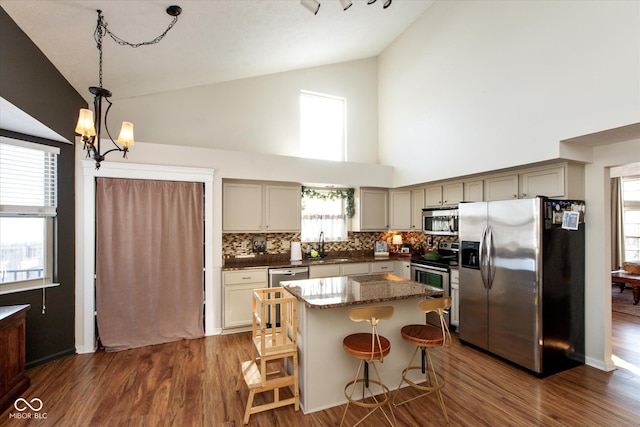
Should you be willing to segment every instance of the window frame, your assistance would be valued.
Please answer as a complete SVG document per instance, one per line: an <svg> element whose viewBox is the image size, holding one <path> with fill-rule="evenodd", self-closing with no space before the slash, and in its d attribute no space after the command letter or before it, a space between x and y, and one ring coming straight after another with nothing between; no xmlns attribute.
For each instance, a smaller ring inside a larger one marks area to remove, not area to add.
<svg viewBox="0 0 640 427"><path fill-rule="evenodd" d="M44 235L43 241L44 245L43 265L44 271L43 277L35 279L22 280L0 283L0 295L59 286L57 282L57 270L56 266L57 256L57 191L59 175L57 169L57 165L60 149L56 147L0 136L0 143L39 151L55 155L55 161L56 165L54 191L55 189L55 201L54 206L46 206L46 202L42 206L0 205L0 217L9 218L45 218Z"/></svg>

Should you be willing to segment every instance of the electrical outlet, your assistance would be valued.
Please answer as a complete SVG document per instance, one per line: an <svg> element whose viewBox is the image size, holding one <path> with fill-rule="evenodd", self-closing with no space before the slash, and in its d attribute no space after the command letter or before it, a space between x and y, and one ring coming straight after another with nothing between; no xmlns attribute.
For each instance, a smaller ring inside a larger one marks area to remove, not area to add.
<svg viewBox="0 0 640 427"><path fill-rule="evenodd" d="M354 244L359 246L360 244L360 239L356 237L354 241L356 243Z"/></svg>
<svg viewBox="0 0 640 427"><path fill-rule="evenodd" d="M286 240L283 240L281 244L282 248L285 249L289 249L290 247L290 241Z"/></svg>
<svg viewBox="0 0 640 427"><path fill-rule="evenodd" d="M269 240L266 242L266 246L267 250L272 250L274 247L273 242Z"/></svg>
<svg viewBox="0 0 640 427"><path fill-rule="evenodd" d="M246 250L248 245L249 244L245 241L244 241L242 242L241 243L241 249Z"/></svg>

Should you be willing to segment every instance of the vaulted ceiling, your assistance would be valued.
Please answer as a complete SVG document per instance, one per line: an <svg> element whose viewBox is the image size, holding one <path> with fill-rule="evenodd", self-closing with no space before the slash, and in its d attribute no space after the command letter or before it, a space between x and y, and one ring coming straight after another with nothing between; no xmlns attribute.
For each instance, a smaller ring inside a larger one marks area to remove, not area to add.
<svg viewBox="0 0 640 427"><path fill-rule="evenodd" d="M88 86L98 86L98 52L93 36L97 18L97 9L102 10L110 31L130 42L150 41L163 32L172 19L164 10L173 3L181 6L182 12L176 25L159 44L134 48L118 45L107 36L104 40L104 86L112 91L114 99L126 98L334 63L377 56L434 3L430 0L394 0L388 8L383 9L383 0L368 5L366 0L353 0L353 5L344 12L337 0L319 0L322 6L315 16L303 7L298 0L128 0L124 1L108 0L1 0L0 5L35 43L81 95L90 100Z"/></svg>

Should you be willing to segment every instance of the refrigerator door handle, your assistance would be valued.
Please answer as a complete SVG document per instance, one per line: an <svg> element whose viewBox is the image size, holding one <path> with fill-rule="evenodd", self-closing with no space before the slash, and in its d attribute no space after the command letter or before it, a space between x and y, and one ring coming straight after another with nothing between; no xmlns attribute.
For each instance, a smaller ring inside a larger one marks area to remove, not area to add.
<svg viewBox="0 0 640 427"><path fill-rule="evenodd" d="M487 227L484 227L483 229L481 238L479 246L479 260L480 274L483 284L484 288L487 289L487 279L485 274L486 268L486 257L485 244L487 232Z"/></svg>
<svg viewBox="0 0 640 427"><path fill-rule="evenodd" d="M487 242L486 241L487 247L487 289L491 290L495 273L494 263L493 236L492 229L489 225L486 238Z"/></svg>

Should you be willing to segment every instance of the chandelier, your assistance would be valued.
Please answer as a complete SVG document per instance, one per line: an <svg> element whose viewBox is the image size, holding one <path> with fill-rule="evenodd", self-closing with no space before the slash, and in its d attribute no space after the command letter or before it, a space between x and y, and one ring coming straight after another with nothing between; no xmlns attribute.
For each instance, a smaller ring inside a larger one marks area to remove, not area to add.
<svg viewBox="0 0 640 427"><path fill-rule="evenodd" d="M123 122L117 141L112 138L107 125L107 119L112 103L109 99L112 95L111 91L103 87L103 37L108 34L117 44L134 48L158 43L176 23L182 10L179 6L174 6L167 7L166 11L173 19L163 33L151 41L136 43L127 42L110 31L101 10L97 10L98 18L94 36L99 54L99 86L90 86L89 91L94 95L94 111L87 109L80 109L78 120L75 132L81 135L84 145L83 149L87 151L87 157L95 160L98 170L106 155L115 151L122 152L125 159L130 148L134 145L133 126L131 122ZM101 150L101 133L103 125L107 135L115 147L103 152ZM103 119L103 101L107 103Z"/></svg>

